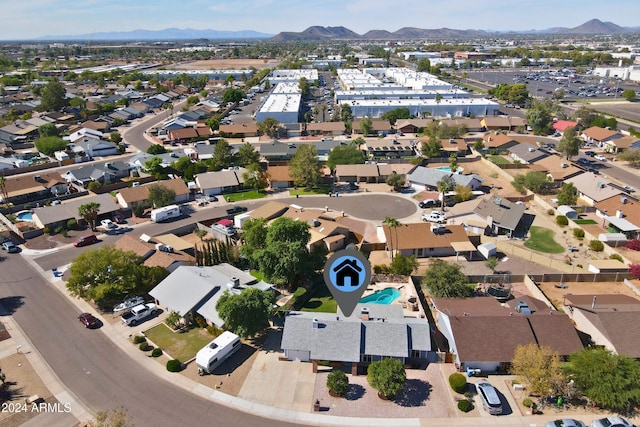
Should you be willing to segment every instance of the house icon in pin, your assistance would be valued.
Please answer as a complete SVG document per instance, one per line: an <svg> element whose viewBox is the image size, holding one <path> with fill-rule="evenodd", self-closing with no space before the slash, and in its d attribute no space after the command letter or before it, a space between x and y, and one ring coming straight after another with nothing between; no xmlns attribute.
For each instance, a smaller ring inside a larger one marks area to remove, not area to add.
<svg viewBox="0 0 640 427"><path fill-rule="evenodd" d="M331 270L335 273L336 281L335 286L340 287L357 287L360 282L360 273L362 269L358 264L356 259L346 259Z"/></svg>

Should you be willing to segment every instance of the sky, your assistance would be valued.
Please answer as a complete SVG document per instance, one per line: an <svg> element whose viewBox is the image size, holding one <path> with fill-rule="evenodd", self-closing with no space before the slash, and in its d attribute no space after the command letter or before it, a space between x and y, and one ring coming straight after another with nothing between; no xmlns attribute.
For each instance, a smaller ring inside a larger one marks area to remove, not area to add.
<svg viewBox="0 0 640 427"><path fill-rule="evenodd" d="M0 27L0 40L28 40L46 36L76 35L115 31L129 31L137 29L156 30L167 28L211 29L221 31L253 30L265 33L276 34L282 31L302 31L311 25L328 26L344 26L359 34L375 29L395 31L403 27L432 28L477 29L500 31L542 29L561 26L574 27L594 18L624 26L640 26L637 18L640 8L636 0L608 0L604 8L602 2L575 0L523 0L519 1L501 0L482 2L475 0L254 0L0 0L0 12L3 18Z"/></svg>

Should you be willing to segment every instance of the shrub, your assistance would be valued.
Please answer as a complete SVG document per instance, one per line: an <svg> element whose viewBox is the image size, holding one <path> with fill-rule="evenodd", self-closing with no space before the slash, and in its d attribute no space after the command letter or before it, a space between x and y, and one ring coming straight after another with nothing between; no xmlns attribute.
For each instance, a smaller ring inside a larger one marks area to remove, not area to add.
<svg viewBox="0 0 640 427"><path fill-rule="evenodd" d="M616 253L609 256L610 259L614 259L620 261L620 262L624 262L622 256Z"/></svg>
<svg viewBox="0 0 640 427"><path fill-rule="evenodd" d="M467 412L471 411L473 408L473 404L468 400L462 400L458 402L457 406L459 410L466 413Z"/></svg>
<svg viewBox="0 0 640 427"><path fill-rule="evenodd" d="M576 238L580 239L584 238L585 234L584 230L580 228L574 228L573 230L573 234Z"/></svg>
<svg viewBox="0 0 640 427"><path fill-rule="evenodd" d="M101 184L97 181L92 181L87 185L87 189L90 191L95 192L101 188Z"/></svg>
<svg viewBox="0 0 640 427"><path fill-rule="evenodd" d="M525 398L522 403L523 406L527 408L529 408L533 405L533 401L529 398Z"/></svg>
<svg viewBox="0 0 640 427"><path fill-rule="evenodd" d="M214 325L210 325L206 327L206 329L209 333L215 337L218 337L223 332L222 329L221 329Z"/></svg>
<svg viewBox="0 0 640 427"><path fill-rule="evenodd" d="M602 241L598 240L591 240L589 243L589 245L590 249L596 252L600 252L604 250L604 244Z"/></svg>
<svg viewBox="0 0 640 427"><path fill-rule="evenodd" d="M43 230L44 233L47 234L52 234L52 231L50 227L49 226L45 226Z"/></svg>
<svg viewBox="0 0 640 427"><path fill-rule="evenodd" d="M462 374L458 373L454 373L449 376L449 383L452 389L456 392L461 394L464 393L466 386L466 382L467 384L466 377Z"/></svg>
<svg viewBox="0 0 640 427"><path fill-rule="evenodd" d="M151 356L155 358L157 357L160 357L163 353L162 349L160 348L156 348L152 351Z"/></svg>
<svg viewBox="0 0 640 427"><path fill-rule="evenodd" d="M67 221L67 229L72 230L76 229L78 224L77 225L77 220L73 218Z"/></svg>
<svg viewBox="0 0 640 427"><path fill-rule="evenodd" d="M554 209L551 209L551 208L547 210L548 215L553 216L555 213Z"/></svg>
<svg viewBox="0 0 640 427"><path fill-rule="evenodd" d="M146 337L139 335L135 335L133 338L133 344L135 344L137 345L141 343L146 342Z"/></svg>
<svg viewBox="0 0 640 427"><path fill-rule="evenodd" d="M567 226L568 224L568 219L566 216L562 215L558 215L556 218L556 223L561 226Z"/></svg>
<svg viewBox="0 0 640 427"><path fill-rule="evenodd" d="M196 314L194 317L194 319L197 325L201 328L206 328L207 324L206 319L201 315L196 313Z"/></svg>
<svg viewBox="0 0 640 427"><path fill-rule="evenodd" d="M334 370L328 374L326 385L330 392L334 394L339 396L343 396L347 391L349 386L349 382L348 378L345 373L341 370Z"/></svg>
<svg viewBox="0 0 640 427"><path fill-rule="evenodd" d="M62 230L60 234L64 237L66 237L64 238L68 237L68 233L66 229L62 229Z"/></svg>
<svg viewBox="0 0 640 427"><path fill-rule="evenodd" d="M150 345L145 341L146 342L141 342L139 345L139 349L142 351L147 351L149 349Z"/></svg>
<svg viewBox="0 0 640 427"><path fill-rule="evenodd" d="M182 369L182 364L180 360L176 359L173 359L166 362L166 369L170 372L180 372Z"/></svg>
<svg viewBox="0 0 640 427"><path fill-rule="evenodd" d="M165 323L172 329L176 329L181 318L181 317L177 312L173 312L169 314L165 320Z"/></svg>
<svg viewBox="0 0 640 427"><path fill-rule="evenodd" d="M626 248L632 250L636 251L640 251L640 239L632 239L634 240L630 240L626 245Z"/></svg>

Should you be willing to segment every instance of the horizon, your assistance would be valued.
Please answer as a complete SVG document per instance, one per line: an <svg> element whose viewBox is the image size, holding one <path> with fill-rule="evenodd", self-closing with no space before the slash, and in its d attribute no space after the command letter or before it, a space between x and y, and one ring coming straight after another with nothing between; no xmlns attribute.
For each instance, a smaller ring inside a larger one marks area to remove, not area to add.
<svg viewBox="0 0 640 427"><path fill-rule="evenodd" d="M59 0L32 0L28 2L17 2L1 5L6 19L0 31L0 41L28 41L46 38L88 36L98 33L127 32L139 30L158 31L174 28L181 29L224 31L253 31L274 35L283 32L300 32L312 26L331 27L344 27L361 35L372 30L396 31L404 27L427 29L447 28L461 30L483 30L493 32L524 31L539 31L557 27L575 28L593 19L613 23L622 27L639 27L632 12L637 3L627 0L613 0L607 4L607 17L600 16L601 5L586 4L573 0L559 4L548 0L512 7L508 2L499 2L484 6L472 14L466 13L477 4L466 0L453 4L440 1L427 5L419 0L402 0L398 2L388 2L380 0L355 0L347 1L327 0L321 4L301 3L291 0L221 0L209 6L205 0L184 0L179 6L167 0L141 0L137 3L121 0L114 0L100 4L93 0L81 0L74 2ZM424 13L406 13L410 11L424 11ZM526 23L522 16L526 8ZM186 13L176 13L179 8Z"/></svg>

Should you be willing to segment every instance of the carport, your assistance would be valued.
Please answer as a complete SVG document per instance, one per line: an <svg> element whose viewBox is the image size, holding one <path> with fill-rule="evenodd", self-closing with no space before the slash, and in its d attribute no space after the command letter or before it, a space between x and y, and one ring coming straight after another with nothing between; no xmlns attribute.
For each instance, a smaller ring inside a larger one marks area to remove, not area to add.
<svg viewBox="0 0 640 427"><path fill-rule="evenodd" d="M461 242L453 242L451 243L451 247L453 248L456 253L456 261L458 261L458 257L461 251L462 252L469 252L469 260L473 259L473 254L476 250L475 246L470 242L468 241L463 241Z"/></svg>

